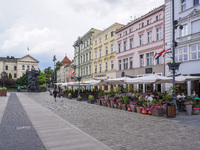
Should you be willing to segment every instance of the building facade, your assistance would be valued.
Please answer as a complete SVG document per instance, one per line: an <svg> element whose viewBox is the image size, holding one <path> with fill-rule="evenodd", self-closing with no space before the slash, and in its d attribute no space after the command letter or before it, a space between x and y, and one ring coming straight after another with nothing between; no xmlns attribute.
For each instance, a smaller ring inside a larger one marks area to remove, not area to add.
<svg viewBox="0 0 200 150"><path fill-rule="evenodd" d="M81 76L81 80L83 81L92 80L92 38L101 32L102 31L92 28L86 34L81 37L82 43L80 46L80 51L79 53L79 48L76 43L78 42L76 40L74 44L73 46L74 48L74 62L76 75L79 76L77 75ZM78 66L79 68L78 62L79 64L78 59L80 60L80 70L79 70ZM80 52L80 57L79 55Z"/></svg>
<svg viewBox="0 0 200 150"><path fill-rule="evenodd" d="M174 17L178 22L179 27L175 30L175 39L178 44L176 48L175 49L175 61L177 62L181 62L181 64L178 71L177 70L177 74L187 75L191 75L200 76L200 71L199 67L200 63L200 1L198 0L177 0L179 1L175 1L174 6L175 6L174 13ZM166 17L167 22L166 23L166 47L170 47L171 46L172 36L172 32L170 36L169 28L171 30L172 30L170 26L171 24L172 26L172 19L170 16ZM200 90L200 81L198 80L190 82L192 81L187 82L187 94L191 96L191 91L196 90L199 94ZM166 15L172 14L172 2L171 0L167 0L165 1L166 5ZM166 66L166 76L171 75L171 73L168 68L168 66ZM166 56L166 63L172 61L169 57L167 58ZM180 25L182 25L184 29L179 29Z"/></svg>
<svg viewBox="0 0 200 150"><path fill-rule="evenodd" d="M10 58L9 56L5 57L0 57L0 73L5 72L9 75L10 74L11 74L13 79L15 79L19 78L25 74L26 74L26 70L31 70L31 68L36 68L34 69L38 70L38 67L39 61L32 57L33 56L27 55L21 58L16 58L12 56Z"/></svg>
<svg viewBox="0 0 200 150"><path fill-rule="evenodd" d="M155 53L158 53L165 49L165 39L164 41L165 33L164 31L165 27L165 6L163 5L158 7L141 17L127 24L127 25L116 31L117 39L116 38L117 44L116 56L117 64L117 72L116 76L119 77L125 76L130 77L140 77L145 76L149 74L154 74L165 75L164 65L164 61L163 57L159 57L159 59L155 60L153 59ZM165 91L164 90L164 86L160 85L160 84L155 87L151 87L154 85L138 84L133 87L138 88L144 92L153 88L161 92Z"/></svg>
<svg viewBox="0 0 200 150"><path fill-rule="evenodd" d="M114 23L114 24L110 26L104 30L99 34L93 38L92 43L93 41L92 60L92 65L93 69L92 70L93 78L96 79L106 79L111 78L109 79L116 78L116 36L115 31L122 27L123 27L123 25L118 23ZM109 90L110 87L106 87L108 86L104 87L103 86L103 90Z"/></svg>

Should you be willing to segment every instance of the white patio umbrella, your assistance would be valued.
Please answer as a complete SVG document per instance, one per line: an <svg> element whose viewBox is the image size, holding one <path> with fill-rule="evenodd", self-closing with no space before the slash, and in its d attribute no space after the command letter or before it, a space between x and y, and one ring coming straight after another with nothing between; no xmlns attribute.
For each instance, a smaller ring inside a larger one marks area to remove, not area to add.
<svg viewBox="0 0 200 150"><path fill-rule="evenodd" d="M84 84L89 85L97 85L102 81L100 80L89 80L87 81L83 81Z"/></svg>
<svg viewBox="0 0 200 150"><path fill-rule="evenodd" d="M175 82L178 83L183 83L189 81L200 80L200 76L187 76L179 75L181 76L176 76L175 78ZM169 83L173 81L173 79L174 78L170 77L171 79L170 80L166 80L165 83Z"/></svg>
<svg viewBox="0 0 200 150"><path fill-rule="evenodd" d="M170 80L172 78L168 77L162 76L154 74L150 74L152 75L148 75L143 77L133 78L131 78L127 80L126 79L126 83L131 84L137 84L141 83L139 84L152 83L157 83L157 82L161 83L165 83L166 80Z"/></svg>
<svg viewBox="0 0 200 150"><path fill-rule="evenodd" d="M126 77L119 77L121 78L116 78L104 80L103 83L106 84L114 84L112 85L122 84L127 83L125 82L129 79L133 79L132 78Z"/></svg>

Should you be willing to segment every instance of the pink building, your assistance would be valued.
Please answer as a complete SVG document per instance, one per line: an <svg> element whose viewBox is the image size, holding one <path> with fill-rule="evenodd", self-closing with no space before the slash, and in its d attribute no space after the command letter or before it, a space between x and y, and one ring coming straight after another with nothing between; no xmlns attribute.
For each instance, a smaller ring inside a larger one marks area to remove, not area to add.
<svg viewBox="0 0 200 150"><path fill-rule="evenodd" d="M155 53L161 52L165 48L164 31L165 27L164 26L165 17L164 15L165 10L165 6L163 5L153 10L141 17L129 23L123 27L116 31L117 39L117 48L116 52L117 52L116 56L117 64L117 77L126 76L136 77L145 76L148 74L155 74L164 75L164 58L160 57L156 60L153 59ZM162 85L155 85L153 88L153 84L149 85L141 84L139 85L135 85L134 88L139 88L143 90L143 92L149 90L155 89L162 92L163 90Z"/></svg>

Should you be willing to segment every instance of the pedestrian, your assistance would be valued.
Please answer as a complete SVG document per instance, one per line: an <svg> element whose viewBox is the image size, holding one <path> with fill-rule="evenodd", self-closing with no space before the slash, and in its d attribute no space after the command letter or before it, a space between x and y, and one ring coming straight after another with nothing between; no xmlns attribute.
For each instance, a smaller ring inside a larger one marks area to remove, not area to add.
<svg viewBox="0 0 200 150"><path fill-rule="evenodd" d="M58 92L57 91L55 87L53 92L55 103L56 101L56 97Z"/></svg>
<svg viewBox="0 0 200 150"><path fill-rule="evenodd" d="M200 99L198 95L198 93L197 93L194 98L195 101L196 99L196 103L198 106Z"/></svg>
<svg viewBox="0 0 200 150"><path fill-rule="evenodd" d="M191 96L191 98L194 98L196 96L196 92L194 90Z"/></svg>

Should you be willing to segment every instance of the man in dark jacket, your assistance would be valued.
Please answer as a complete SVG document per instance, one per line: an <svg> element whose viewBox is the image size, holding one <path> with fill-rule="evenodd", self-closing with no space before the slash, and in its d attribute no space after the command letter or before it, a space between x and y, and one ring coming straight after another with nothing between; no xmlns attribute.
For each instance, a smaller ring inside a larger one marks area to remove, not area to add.
<svg viewBox="0 0 200 150"><path fill-rule="evenodd" d="M56 98L57 94L58 93L56 89L54 89L53 94L55 102L56 102Z"/></svg>

